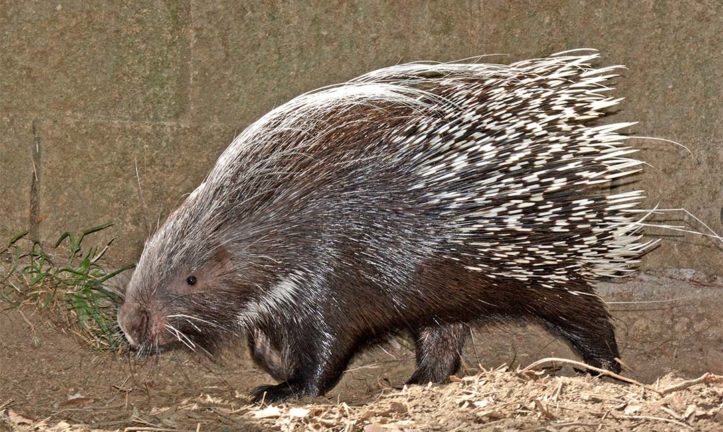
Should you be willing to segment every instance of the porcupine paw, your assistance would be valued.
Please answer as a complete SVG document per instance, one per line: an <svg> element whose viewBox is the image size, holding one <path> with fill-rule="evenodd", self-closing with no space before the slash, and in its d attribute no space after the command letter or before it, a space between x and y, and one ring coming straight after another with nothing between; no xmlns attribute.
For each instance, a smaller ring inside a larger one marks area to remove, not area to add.
<svg viewBox="0 0 723 432"><path fill-rule="evenodd" d="M304 392L300 389L286 382L284 382L274 385L263 385L255 388L251 393L252 403L261 403L262 401L266 403L271 403L283 401L289 399L296 399L305 396Z"/></svg>
<svg viewBox="0 0 723 432"><path fill-rule="evenodd" d="M601 367L609 371L616 373L620 373L622 369L620 362L616 359L615 358L611 359L606 359L601 361Z"/></svg>
<svg viewBox="0 0 723 432"><path fill-rule="evenodd" d="M406 381L406 385L425 385L431 382L437 384L445 383L449 380L449 376L455 373L455 370L439 369L440 368L433 369L420 367L416 369L412 376Z"/></svg>
<svg viewBox="0 0 723 432"><path fill-rule="evenodd" d="M618 373L621 372L621 366L617 359L613 358L584 358L584 362L589 365L595 367L607 370L614 373ZM598 376L601 374L598 372L590 369L586 369L574 368L576 372L593 376Z"/></svg>

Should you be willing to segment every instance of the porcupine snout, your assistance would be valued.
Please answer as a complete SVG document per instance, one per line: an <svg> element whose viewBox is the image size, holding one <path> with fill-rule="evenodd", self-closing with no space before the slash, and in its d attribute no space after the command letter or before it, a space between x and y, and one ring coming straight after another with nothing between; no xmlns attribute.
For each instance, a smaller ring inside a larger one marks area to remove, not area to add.
<svg viewBox="0 0 723 432"><path fill-rule="evenodd" d="M125 302L119 310L118 317L118 322L120 327L129 343L132 348L137 348L141 345L142 341L146 339L148 331L149 315L148 311L133 302Z"/></svg>

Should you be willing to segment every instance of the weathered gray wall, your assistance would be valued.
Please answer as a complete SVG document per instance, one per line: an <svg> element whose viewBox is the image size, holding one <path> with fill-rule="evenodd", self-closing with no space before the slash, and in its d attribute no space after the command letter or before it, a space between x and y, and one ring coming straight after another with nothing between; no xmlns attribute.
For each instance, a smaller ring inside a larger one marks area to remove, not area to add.
<svg viewBox="0 0 723 432"><path fill-rule="evenodd" d="M616 120L640 122L633 132L675 140L691 148L692 157L677 147L655 142L635 141L651 165L640 186L649 190L650 204L687 208L721 233L723 190L723 1L710 1L522 2L486 1L367 1L263 2L205 1L89 2L85 1L23 2L0 0L0 239L30 226L31 177L38 171L37 228L44 239L53 239L64 230L77 230L108 221L116 222L111 234L117 238L113 260L132 260L139 252L149 224L154 224L194 188L235 134L269 109L304 91L344 80L374 68L411 60L450 60L491 53L508 53L508 57L490 57L488 61L503 62L579 47L597 47L603 54L605 63L628 65L627 77L620 82L618 94L628 98ZM692 235L669 240L644 260L647 267L688 267L723 274L723 252L712 242ZM136 165L144 198L139 197Z"/></svg>

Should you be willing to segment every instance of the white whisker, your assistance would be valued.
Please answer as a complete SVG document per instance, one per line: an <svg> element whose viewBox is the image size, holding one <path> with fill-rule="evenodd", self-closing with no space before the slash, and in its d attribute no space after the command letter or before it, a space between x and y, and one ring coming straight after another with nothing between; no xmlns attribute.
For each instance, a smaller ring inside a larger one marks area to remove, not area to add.
<svg viewBox="0 0 723 432"><path fill-rule="evenodd" d="M172 314L167 316L167 318L183 318L192 325L193 325L196 330L201 330L191 321L195 321L206 324L213 327L220 327L216 323L190 315L184 314Z"/></svg>
<svg viewBox="0 0 723 432"><path fill-rule="evenodd" d="M169 324L165 324L164 327L180 342L193 351L195 351L196 345L183 333L173 326Z"/></svg>

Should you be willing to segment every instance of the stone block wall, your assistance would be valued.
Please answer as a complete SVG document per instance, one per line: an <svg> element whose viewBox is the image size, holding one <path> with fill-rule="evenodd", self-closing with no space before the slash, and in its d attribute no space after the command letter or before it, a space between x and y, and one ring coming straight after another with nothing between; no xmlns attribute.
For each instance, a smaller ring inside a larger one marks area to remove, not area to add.
<svg viewBox="0 0 723 432"><path fill-rule="evenodd" d="M484 61L503 63L578 47L598 47L606 64L624 64L628 66L616 93L627 98L614 120L640 122L631 130L635 135L663 137L686 145L693 155L674 145L644 140L632 141L650 165L637 186L647 189L651 206L688 209L720 233L723 208L723 3L715 0L685 1L357 1L201 1L197 0L116 2L0 0L0 240L28 228L43 240L53 240L64 231L76 231L110 221L116 225L102 235L117 238L108 258L118 262L131 262L139 255L146 234L201 181L220 153L238 132L270 109L303 92L348 79L372 69L406 61L423 60L446 61L488 54ZM723 275L723 253L717 243L698 236L672 236L644 259L643 268L686 267ZM685 223L683 216L670 218L675 223Z"/></svg>

